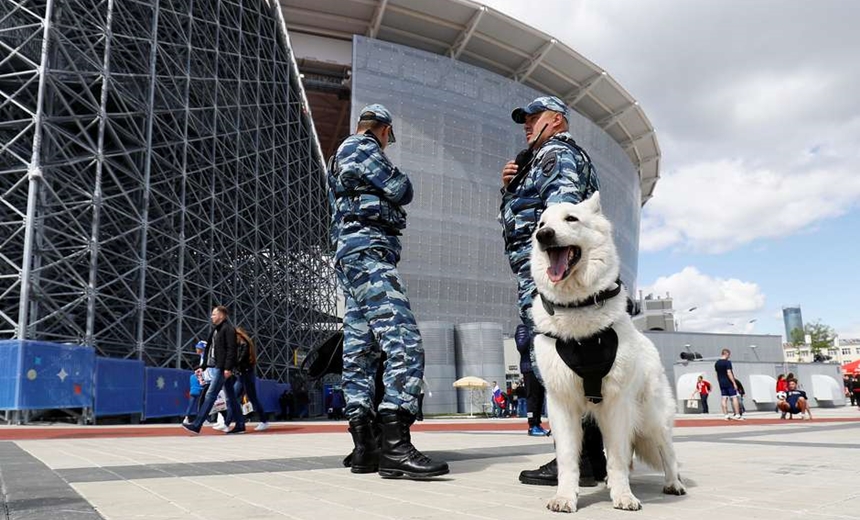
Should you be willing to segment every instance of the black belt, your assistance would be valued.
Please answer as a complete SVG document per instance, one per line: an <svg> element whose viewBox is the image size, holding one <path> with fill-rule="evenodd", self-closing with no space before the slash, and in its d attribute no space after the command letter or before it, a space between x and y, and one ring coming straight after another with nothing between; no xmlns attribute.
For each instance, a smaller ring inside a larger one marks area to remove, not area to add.
<svg viewBox="0 0 860 520"><path fill-rule="evenodd" d="M386 232L387 235L392 236L401 236L402 234L399 228L392 225L386 224L380 222L362 218L354 214L344 216L342 220L345 222L358 222L366 226L370 226L379 228Z"/></svg>

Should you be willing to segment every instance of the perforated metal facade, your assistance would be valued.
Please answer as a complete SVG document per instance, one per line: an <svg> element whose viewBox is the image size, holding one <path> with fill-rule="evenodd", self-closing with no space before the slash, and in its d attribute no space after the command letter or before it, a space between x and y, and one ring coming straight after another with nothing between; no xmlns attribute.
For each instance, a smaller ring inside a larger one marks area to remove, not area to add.
<svg viewBox="0 0 860 520"><path fill-rule="evenodd" d="M491 385L495 381L501 387L505 387L505 374L503 336L502 326L497 323L485 322L483 323L463 323L455 327L456 365L458 378L472 376L482 378ZM458 400L457 400L458 413L465 413L470 411L470 400L472 405L484 403L489 401L489 394L492 390L492 386L478 393L482 399L476 401L472 390L461 389L457 390Z"/></svg>
<svg viewBox="0 0 860 520"><path fill-rule="evenodd" d="M352 99L352 121L356 121L361 107L374 102L383 103L393 114L398 142L386 151L394 163L410 175L415 187L415 200L406 208L409 214L400 269L408 286L408 293L418 319L458 323L488 321L502 323L506 334L512 334L519 320L516 305L516 283L505 258L501 227L497 220L500 201L500 170L525 144L522 129L511 121L510 110L544 94L513 80L451 58L392 43L356 36L353 42ZM626 153L604 130L576 112L570 112L571 135L586 149L599 170L603 207L615 227L615 239L622 261L621 277L635 295L641 196L638 174Z"/></svg>
<svg viewBox="0 0 860 520"><path fill-rule="evenodd" d="M428 388L423 403L423 411L428 414L439 413L455 413L457 409L457 392L453 385L456 379L455 346L455 331L454 324L443 322L419 322L418 325L421 333L425 355L424 379Z"/></svg>

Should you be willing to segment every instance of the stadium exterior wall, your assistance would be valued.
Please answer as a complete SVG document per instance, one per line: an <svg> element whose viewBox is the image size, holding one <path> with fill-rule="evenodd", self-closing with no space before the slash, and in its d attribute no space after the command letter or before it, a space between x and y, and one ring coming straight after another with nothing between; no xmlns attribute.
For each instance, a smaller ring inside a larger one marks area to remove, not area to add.
<svg viewBox="0 0 860 520"><path fill-rule="evenodd" d="M510 111L543 94L525 85L483 69L439 55L388 42L357 36L353 39L352 98L352 129L363 106L377 101L392 110L398 142L386 151L392 161L410 175L415 188L415 200L407 207L409 223L403 237L404 248L400 266L417 319L457 323L493 321L502 324L505 334L512 334L519 319L516 304L516 283L505 258L501 227L498 221L501 167L524 147L522 128L511 121ZM570 111L571 134L584 147L596 165L601 185L603 207L612 222L622 262L621 278L632 292L636 284L640 210L640 186L638 173L621 147L601 128L576 112Z"/></svg>

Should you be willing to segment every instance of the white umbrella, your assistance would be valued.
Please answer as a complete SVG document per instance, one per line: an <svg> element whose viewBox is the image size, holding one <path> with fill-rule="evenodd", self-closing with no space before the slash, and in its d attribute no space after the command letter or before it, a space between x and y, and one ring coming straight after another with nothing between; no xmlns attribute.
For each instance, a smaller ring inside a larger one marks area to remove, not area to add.
<svg viewBox="0 0 860 520"><path fill-rule="evenodd" d="M453 385L456 388L470 389L470 398L469 402L470 406L470 418L474 418L472 407L474 399L474 391L477 389L482 389L491 385L488 382L476 376L466 376L454 382Z"/></svg>

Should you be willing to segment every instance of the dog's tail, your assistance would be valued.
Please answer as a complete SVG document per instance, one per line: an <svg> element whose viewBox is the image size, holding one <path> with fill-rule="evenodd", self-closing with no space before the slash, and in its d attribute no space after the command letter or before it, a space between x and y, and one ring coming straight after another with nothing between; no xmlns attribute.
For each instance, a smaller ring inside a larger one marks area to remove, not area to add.
<svg viewBox="0 0 860 520"><path fill-rule="evenodd" d="M648 436L636 436L633 446L636 457L649 466L654 469L660 471L664 471L663 457L658 443L652 438Z"/></svg>

